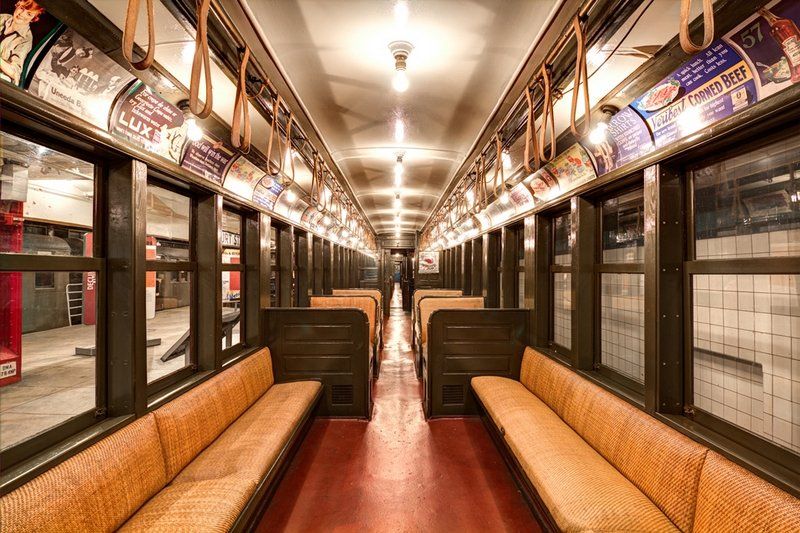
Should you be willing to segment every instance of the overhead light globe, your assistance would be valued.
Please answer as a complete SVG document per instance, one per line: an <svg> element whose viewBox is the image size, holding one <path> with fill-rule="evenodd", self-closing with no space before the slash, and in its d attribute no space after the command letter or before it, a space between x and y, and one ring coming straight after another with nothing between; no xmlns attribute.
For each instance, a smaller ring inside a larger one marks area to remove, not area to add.
<svg viewBox="0 0 800 533"><path fill-rule="evenodd" d="M409 89L410 83L408 77L405 70L397 70L392 80L392 86L395 91L401 93L405 92Z"/></svg>

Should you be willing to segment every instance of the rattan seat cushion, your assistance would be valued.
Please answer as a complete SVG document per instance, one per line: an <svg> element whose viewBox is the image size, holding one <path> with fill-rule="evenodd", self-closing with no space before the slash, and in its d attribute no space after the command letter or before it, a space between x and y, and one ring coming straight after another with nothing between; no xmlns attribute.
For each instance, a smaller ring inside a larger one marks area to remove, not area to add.
<svg viewBox="0 0 800 533"><path fill-rule="evenodd" d="M163 489L125 523L120 531L130 532L167 533L177 532L208 533L224 533L230 530L255 487L255 483L244 481L236 475L232 477L203 480L186 483L172 484Z"/></svg>
<svg viewBox="0 0 800 533"><path fill-rule="evenodd" d="M543 402L537 398L517 381L499 377L475 377L473 387L495 422L502 430L506 442L519 462L531 483L563 531L677 531L676 527L652 501L618 471L562 420Z"/></svg>
<svg viewBox="0 0 800 533"><path fill-rule="evenodd" d="M303 416L312 404L321 387L320 382L304 381L273 385L264 395L207 448L196 457L175 479L172 483L182 483L210 479L220 479L236 475L246 482L257 482L265 476L299 424Z"/></svg>

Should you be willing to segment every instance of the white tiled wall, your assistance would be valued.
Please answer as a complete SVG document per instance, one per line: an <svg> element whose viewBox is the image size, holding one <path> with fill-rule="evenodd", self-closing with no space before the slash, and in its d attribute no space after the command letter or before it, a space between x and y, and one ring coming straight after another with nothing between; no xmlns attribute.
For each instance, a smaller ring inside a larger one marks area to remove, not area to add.
<svg viewBox="0 0 800 533"><path fill-rule="evenodd" d="M567 349L571 349L572 321L571 273L554 273L553 278L554 304L553 307L553 341L557 344Z"/></svg>
<svg viewBox="0 0 800 533"><path fill-rule="evenodd" d="M716 259L749 258L787 256L795 256L800 255L800 229L791 229L758 233L756 234L709 238L696 240L696 256L697 260Z"/></svg>
<svg viewBox="0 0 800 533"><path fill-rule="evenodd" d="M641 383L644 383L644 274L615 274L603 273L601 279L601 363L605 366Z"/></svg>
<svg viewBox="0 0 800 533"><path fill-rule="evenodd" d="M698 407L789 449L800 452L800 275L695 275L693 279L694 307L694 403Z"/></svg>

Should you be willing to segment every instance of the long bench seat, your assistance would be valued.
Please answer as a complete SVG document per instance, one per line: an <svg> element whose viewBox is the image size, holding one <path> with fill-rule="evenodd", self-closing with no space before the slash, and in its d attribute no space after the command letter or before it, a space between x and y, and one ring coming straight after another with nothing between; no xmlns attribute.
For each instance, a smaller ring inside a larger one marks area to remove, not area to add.
<svg viewBox="0 0 800 533"><path fill-rule="evenodd" d="M247 508L260 504L255 499L264 494L269 483L276 478L278 465L285 464L290 448L298 439L320 396L321 384L315 380L274 384L271 356L268 349L263 349L44 473L0 499L0 521L3 531L165 531L227 532L236 525Z"/></svg>
<svg viewBox="0 0 800 533"><path fill-rule="evenodd" d="M535 350L527 348L523 357L519 381L495 376L473 377L472 387L499 439L524 474L545 524L564 531L800 531L800 501L714 452L699 444Z"/></svg>

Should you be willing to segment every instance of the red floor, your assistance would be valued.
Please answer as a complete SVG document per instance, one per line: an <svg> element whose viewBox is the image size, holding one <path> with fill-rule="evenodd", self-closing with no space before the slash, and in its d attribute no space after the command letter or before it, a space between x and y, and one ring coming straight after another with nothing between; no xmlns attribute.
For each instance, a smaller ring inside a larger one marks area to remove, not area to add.
<svg viewBox="0 0 800 533"><path fill-rule="evenodd" d="M394 307L386 323L386 339L380 377L375 386L375 405L372 422L320 419L315 421L290 466L259 526L259 531L514 531L540 531L481 420L474 418L425 421L421 407L420 385L415 376L410 343L410 315Z"/></svg>

